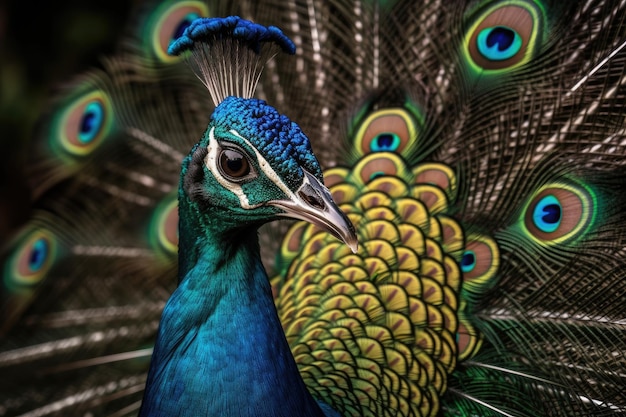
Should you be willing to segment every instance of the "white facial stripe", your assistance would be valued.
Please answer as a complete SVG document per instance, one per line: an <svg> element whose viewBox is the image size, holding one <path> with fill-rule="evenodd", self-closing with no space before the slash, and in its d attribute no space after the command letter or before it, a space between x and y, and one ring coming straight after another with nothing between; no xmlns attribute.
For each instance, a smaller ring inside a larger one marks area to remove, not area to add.
<svg viewBox="0 0 626 417"><path fill-rule="evenodd" d="M220 171L217 167L216 162L219 156L217 153L220 147L214 136L214 126L209 133L209 143L207 147L208 154L205 160L205 164L219 183L226 189L230 191L237 196L240 202L240 206L245 209L251 209L261 206L259 205L250 205L247 196L240 185L231 182L227 180L221 175Z"/></svg>
<svg viewBox="0 0 626 417"><path fill-rule="evenodd" d="M251 143L245 138L241 136L238 132L234 130L230 130L229 134L230 133L238 137L242 140L254 151L261 170L274 184L288 196L288 199L294 200L295 195L280 178L265 159Z"/></svg>

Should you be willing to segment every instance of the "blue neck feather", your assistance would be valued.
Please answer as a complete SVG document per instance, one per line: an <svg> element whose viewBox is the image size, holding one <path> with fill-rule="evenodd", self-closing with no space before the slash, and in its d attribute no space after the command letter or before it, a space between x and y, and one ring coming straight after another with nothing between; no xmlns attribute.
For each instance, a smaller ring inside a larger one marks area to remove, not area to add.
<svg viewBox="0 0 626 417"><path fill-rule="evenodd" d="M183 219L197 219L196 214L185 212L191 208L189 202L180 205L181 231L181 244L191 246L195 250L180 270L184 275L164 310L153 355L140 416L325 416L320 408L308 392L300 376L286 340L274 306L268 278L261 262L256 228L238 231L237 238L224 239L224 232L210 226L203 228L203 235L198 235L199 225L183 224Z"/></svg>

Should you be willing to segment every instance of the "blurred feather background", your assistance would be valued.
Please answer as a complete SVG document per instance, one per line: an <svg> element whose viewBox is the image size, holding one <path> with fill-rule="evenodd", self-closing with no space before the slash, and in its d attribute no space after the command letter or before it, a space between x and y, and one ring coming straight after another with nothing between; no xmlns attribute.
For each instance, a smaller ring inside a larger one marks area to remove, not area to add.
<svg viewBox="0 0 626 417"><path fill-rule="evenodd" d="M99 57L112 52L135 1L116 1L96 0L87 2L75 0L33 3L15 0L0 2L0 241L4 242L29 217L30 197L24 178L23 168L28 162L27 146L34 127L46 104L57 88L72 75L99 65Z"/></svg>

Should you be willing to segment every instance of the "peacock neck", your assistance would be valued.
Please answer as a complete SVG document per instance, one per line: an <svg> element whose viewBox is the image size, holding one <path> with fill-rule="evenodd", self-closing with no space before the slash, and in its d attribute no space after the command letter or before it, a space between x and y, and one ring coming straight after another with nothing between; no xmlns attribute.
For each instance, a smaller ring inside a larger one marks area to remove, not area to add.
<svg viewBox="0 0 626 417"><path fill-rule="evenodd" d="M308 392L300 376L281 327L273 301L268 278L261 262L256 229L239 231L236 238L225 239L220 236L185 236L181 228L181 241L195 242L193 255L180 270L185 273L163 312L149 374L141 412L141 416L324 416L318 405Z"/></svg>

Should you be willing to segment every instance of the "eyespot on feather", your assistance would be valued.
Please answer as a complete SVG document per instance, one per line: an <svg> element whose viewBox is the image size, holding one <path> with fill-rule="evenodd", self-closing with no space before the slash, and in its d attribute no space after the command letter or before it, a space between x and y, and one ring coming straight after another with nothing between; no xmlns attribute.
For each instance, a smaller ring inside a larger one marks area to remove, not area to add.
<svg viewBox="0 0 626 417"><path fill-rule="evenodd" d="M470 284L474 292L481 286L487 285L489 288L490 280L496 274L499 264L499 250L495 241L488 237L476 234L467 236L467 242L459 263L463 275L464 285Z"/></svg>
<svg viewBox="0 0 626 417"><path fill-rule="evenodd" d="M102 90L94 90L83 95L70 104L53 122L51 139L51 147L61 156L69 156L73 158L87 156L100 146L111 130L113 119L112 105L108 96Z"/></svg>
<svg viewBox="0 0 626 417"><path fill-rule="evenodd" d="M478 72L488 71L497 72L518 67L528 62L537 52L540 46L544 17L543 12L539 6L531 1L508 1L488 8L480 13L469 27L464 39L464 46L470 66Z"/></svg>
<svg viewBox="0 0 626 417"><path fill-rule="evenodd" d="M149 234L152 245L157 251L170 257L178 255L178 203L176 195L170 195L161 202L154 210L150 224Z"/></svg>
<svg viewBox="0 0 626 417"><path fill-rule="evenodd" d="M158 60L163 63L170 63L180 61L180 56L172 56L167 53L170 43L181 35L186 27L190 25L193 20L202 17L208 17L209 13L209 9L205 3L198 1L185 1L172 4L164 4L155 12L154 16L148 25L148 35L146 39L151 39L151 49Z"/></svg>
<svg viewBox="0 0 626 417"><path fill-rule="evenodd" d="M376 111L367 116L360 125L355 136L355 148L360 156L378 152L393 152L401 154L414 146L418 138L418 131L416 123L413 116L406 110L402 108L392 108Z"/></svg>
<svg viewBox="0 0 626 417"><path fill-rule="evenodd" d="M55 259L57 258L58 242L52 233L45 229L35 229L26 233L20 238L13 252L5 263L4 278L4 283L9 289L16 290L33 287L41 282L54 264Z"/></svg>
<svg viewBox="0 0 626 417"><path fill-rule="evenodd" d="M522 220L525 228L533 239L542 243L551 244L566 241L580 237L594 221L597 202L592 190L580 184L567 184L553 183L540 188L530 199L524 211Z"/></svg>

